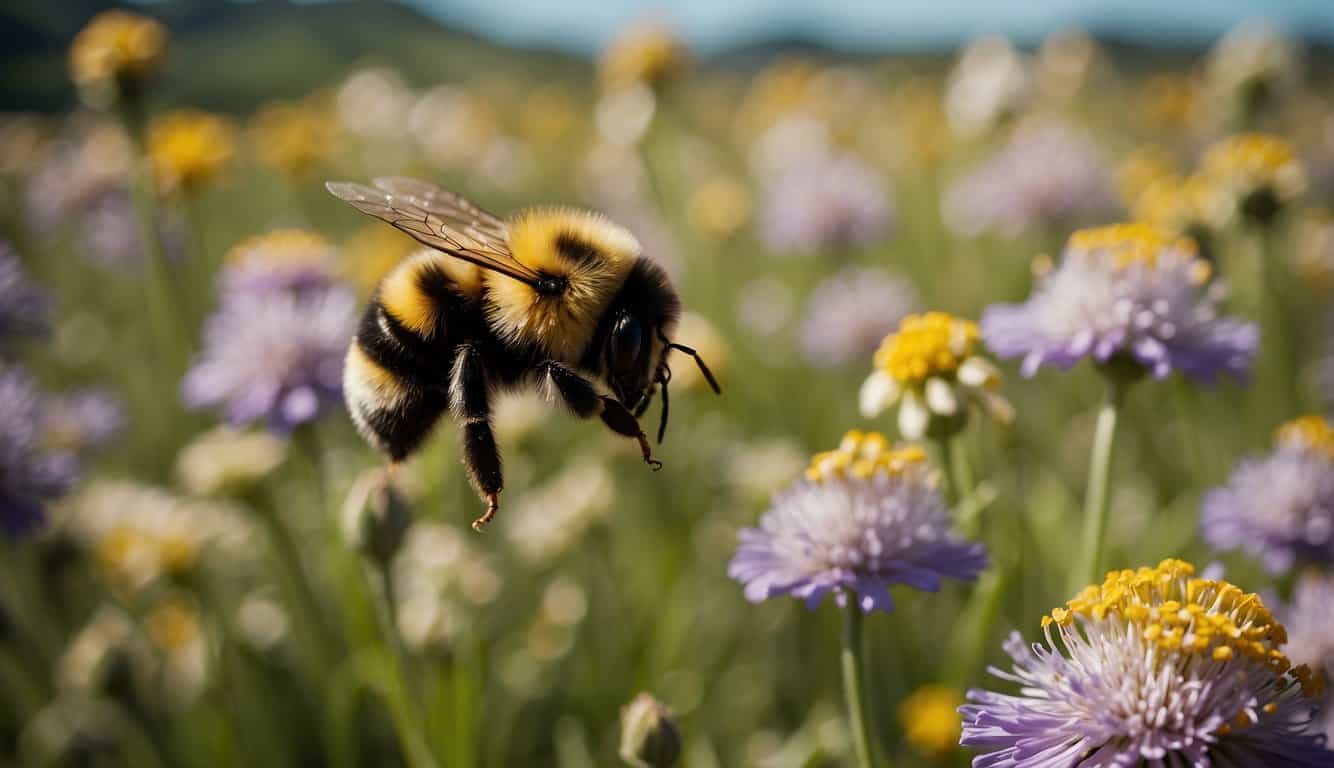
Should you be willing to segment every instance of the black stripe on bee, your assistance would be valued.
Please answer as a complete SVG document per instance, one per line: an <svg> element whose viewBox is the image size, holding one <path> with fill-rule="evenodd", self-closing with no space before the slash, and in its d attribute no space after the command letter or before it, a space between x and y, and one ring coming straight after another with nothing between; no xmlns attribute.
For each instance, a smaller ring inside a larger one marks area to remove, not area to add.
<svg viewBox="0 0 1334 768"><path fill-rule="evenodd" d="M371 360L390 370L399 371L419 381L443 381L447 371L437 346L423 339L402 325L378 303L372 303L364 314L358 331L357 340L363 351Z"/></svg>
<svg viewBox="0 0 1334 768"><path fill-rule="evenodd" d="M569 232L564 232L557 235L554 244L556 250L562 257L576 264L584 264L605 258L603 254L595 247Z"/></svg>

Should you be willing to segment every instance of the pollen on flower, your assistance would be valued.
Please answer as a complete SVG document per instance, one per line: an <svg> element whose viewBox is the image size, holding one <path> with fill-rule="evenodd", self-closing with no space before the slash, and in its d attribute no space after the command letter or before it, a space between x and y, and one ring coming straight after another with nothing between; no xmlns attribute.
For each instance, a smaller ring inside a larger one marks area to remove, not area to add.
<svg viewBox="0 0 1334 768"><path fill-rule="evenodd" d="M1137 222L1118 224L1076 231L1070 236L1068 244L1070 249L1080 252L1106 254L1119 266L1127 267L1133 265L1155 266L1161 254L1168 249L1185 252L1193 256L1198 248L1191 238L1174 235L1147 223Z"/></svg>
<svg viewBox="0 0 1334 768"><path fill-rule="evenodd" d="M1305 448L1334 459L1334 424L1319 415L1311 414L1299 418L1283 425L1276 431L1276 440L1279 444Z"/></svg>
<svg viewBox="0 0 1334 768"><path fill-rule="evenodd" d="M331 271L337 262L337 252L329 241L319 234L299 229L283 229L247 238L227 252L225 259L229 264L244 267L282 268L287 267L300 267L323 268Z"/></svg>
<svg viewBox="0 0 1334 768"><path fill-rule="evenodd" d="M1195 577L1195 568L1185 561L1169 559L1154 567L1109 572L1101 585L1091 585L1067 603L1067 609L1058 608L1042 621L1045 629L1053 624L1070 628L1078 617L1099 621L1121 618L1157 649L1226 661L1240 656L1263 664L1280 676L1291 671L1301 683L1310 673L1297 672L1279 647L1287 641L1287 630L1266 607L1258 595L1246 593L1228 582Z"/></svg>
<svg viewBox="0 0 1334 768"><path fill-rule="evenodd" d="M886 371L893 379L909 386L921 384L931 377L943 374L953 374L966 359L971 356L979 338L979 330L975 323L939 311L907 316L901 323L897 331L886 338L874 356L875 367Z"/></svg>
<svg viewBox="0 0 1334 768"><path fill-rule="evenodd" d="M909 444L895 447L880 433L851 430L845 434L836 449L819 453L814 456L806 472L807 478L815 482L851 477L858 478L868 478L880 472L895 476L913 467L925 465L927 460L926 453L921 447Z"/></svg>

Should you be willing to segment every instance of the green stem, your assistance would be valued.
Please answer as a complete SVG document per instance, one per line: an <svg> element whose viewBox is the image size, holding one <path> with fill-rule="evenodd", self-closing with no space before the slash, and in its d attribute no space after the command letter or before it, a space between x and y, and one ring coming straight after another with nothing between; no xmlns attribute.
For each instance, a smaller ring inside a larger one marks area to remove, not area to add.
<svg viewBox="0 0 1334 768"><path fill-rule="evenodd" d="M1085 501L1085 516L1080 554L1071 573L1070 593L1074 594L1087 585L1098 583L1103 552L1109 502L1109 478L1119 412L1129 380L1109 372L1105 376L1106 385L1103 401L1098 412Z"/></svg>
<svg viewBox="0 0 1334 768"><path fill-rule="evenodd" d="M871 744L864 686L864 642L862 628L862 614L856 593L848 589L844 609L843 645L841 653L841 663L846 704L859 768L874 768L873 750Z"/></svg>
<svg viewBox="0 0 1334 768"><path fill-rule="evenodd" d="M1274 223L1259 227L1254 235L1262 285L1261 304L1263 325L1261 351L1269 351L1267 369L1271 372L1280 409L1278 418L1284 418L1301 410L1300 360L1296 325L1290 321L1294 313L1289 305L1293 297L1284 258L1274 241L1277 236Z"/></svg>
<svg viewBox="0 0 1334 768"><path fill-rule="evenodd" d="M944 468L947 501L956 509L958 517L958 528L966 537L971 538L977 535L980 521L974 480L964 444L954 435L947 435L937 439L940 460Z"/></svg>
<svg viewBox="0 0 1334 768"><path fill-rule="evenodd" d="M160 359L173 372L184 363L182 350L178 346L176 311L173 300L172 276L160 235L160 217L153 175L144 138L145 117L138 104L125 104L121 110L121 118L133 146L129 185L145 257L147 273L145 302L147 315Z"/></svg>

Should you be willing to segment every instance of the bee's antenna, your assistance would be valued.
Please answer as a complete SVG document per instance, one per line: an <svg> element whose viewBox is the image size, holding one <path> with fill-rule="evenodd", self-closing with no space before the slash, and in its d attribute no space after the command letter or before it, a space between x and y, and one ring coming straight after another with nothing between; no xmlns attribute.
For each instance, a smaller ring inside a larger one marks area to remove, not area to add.
<svg viewBox="0 0 1334 768"><path fill-rule="evenodd" d="M663 442L668 422L669 407L668 383L670 380L670 369L665 368L659 372L658 380L660 385L662 404L660 423L657 438L659 445Z"/></svg>
<svg viewBox="0 0 1334 768"><path fill-rule="evenodd" d="M721 394L721 390L714 376L696 350L690 347L664 339L663 340L668 348L678 350L686 354L691 356L712 389L717 394Z"/></svg>

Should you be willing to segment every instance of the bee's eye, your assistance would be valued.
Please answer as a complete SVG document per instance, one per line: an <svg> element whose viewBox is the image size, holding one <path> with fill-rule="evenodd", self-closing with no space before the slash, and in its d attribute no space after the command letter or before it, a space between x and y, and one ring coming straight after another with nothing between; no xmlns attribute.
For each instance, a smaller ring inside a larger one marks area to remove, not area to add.
<svg viewBox="0 0 1334 768"><path fill-rule="evenodd" d="M622 372L631 371L638 361L643 344L643 330L638 320L633 315L623 315L616 321L609 339L608 362L612 370Z"/></svg>

